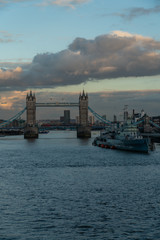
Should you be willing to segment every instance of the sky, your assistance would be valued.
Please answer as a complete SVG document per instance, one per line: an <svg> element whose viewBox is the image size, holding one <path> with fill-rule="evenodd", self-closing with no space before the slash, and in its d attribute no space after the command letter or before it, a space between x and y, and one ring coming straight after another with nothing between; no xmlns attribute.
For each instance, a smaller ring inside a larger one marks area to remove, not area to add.
<svg viewBox="0 0 160 240"><path fill-rule="evenodd" d="M142 109L150 116L155 116L160 115L159 105L160 101L160 33L159 29L160 13L160 0L48 0L0 0L0 119L8 119L20 111L25 107L26 95L31 89L35 93L37 102L61 102L63 101L78 102L79 94L83 89L89 94L89 106L101 115L106 114L108 120L112 120L115 114L119 119L122 115L125 104L131 113L132 109L139 113ZM59 118L63 113L64 109L50 109L42 108L37 110L37 119L50 119ZM78 114L78 109L71 109L71 116L74 117Z"/></svg>

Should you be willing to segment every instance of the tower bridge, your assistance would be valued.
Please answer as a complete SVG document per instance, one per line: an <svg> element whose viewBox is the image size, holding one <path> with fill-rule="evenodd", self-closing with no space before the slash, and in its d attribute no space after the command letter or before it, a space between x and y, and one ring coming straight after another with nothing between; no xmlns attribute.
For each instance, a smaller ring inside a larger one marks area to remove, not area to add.
<svg viewBox="0 0 160 240"><path fill-rule="evenodd" d="M79 107L79 125L77 128L77 137L80 138L90 138L91 136L91 129L88 124L88 95L83 92L79 97L79 102L77 103L64 102L46 103L38 103L37 104L35 95L34 93L33 95L31 90L30 92L26 97L26 109L27 121L26 126L24 132L24 138L38 138L38 127L36 123L36 108L39 107Z"/></svg>
<svg viewBox="0 0 160 240"><path fill-rule="evenodd" d="M26 97L26 107L14 116L7 120L0 123L0 130L8 129L9 124L10 124L14 121L20 118L22 114L26 111L26 115L27 123L24 130L24 137L27 138L38 138L38 126L36 123L36 109L39 107L67 107L78 107L79 109L79 118L80 122L78 127L77 128L77 137L80 138L90 138L91 136L91 129L88 124L88 110L97 118L101 121L107 125L109 125L112 123L109 121L104 119L92 109L88 106L88 95L83 92L79 97L79 102L74 103L70 102L64 102L44 103L38 103L37 104L35 95L34 93L33 95L31 91L30 92Z"/></svg>
<svg viewBox="0 0 160 240"><path fill-rule="evenodd" d="M35 95L34 93L33 95L31 91L30 92L26 97L26 107L14 116L7 120L0 123L0 128L1 132L4 129L11 123L15 120L20 118L20 117L26 110L26 125L24 131L24 138L38 138L38 126L36 123L36 109L39 107L78 107L79 109L79 124L77 128L77 137L80 138L90 138L91 136L91 129L88 124L88 110L97 118L107 126L112 128L112 122L108 120L104 120L102 116L101 116L88 106L88 95L83 92L83 93L79 95L79 103L65 102L43 103L38 103L37 104ZM147 128L147 130L144 131L147 132L147 137L153 137L148 131L148 127L149 124L153 125L156 129L160 129L160 126L155 123L147 116L143 119L141 119L137 122L136 122L132 124L138 125L143 122L144 122L144 128ZM153 133L154 135L155 139L158 136ZM146 136L145 134L144 137ZM159 139L159 134L158 137Z"/></svg>

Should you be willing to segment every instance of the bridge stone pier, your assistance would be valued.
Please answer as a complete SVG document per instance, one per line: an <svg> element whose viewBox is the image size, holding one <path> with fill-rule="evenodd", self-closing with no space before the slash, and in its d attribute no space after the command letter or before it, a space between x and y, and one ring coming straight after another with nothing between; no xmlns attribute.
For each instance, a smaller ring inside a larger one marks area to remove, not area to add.
<svg viewBox="0 0 160 240"><path fill-rule="evenodd" d="M82 96L80 93L79 100L79 125L77 129L77 137L80 138L90 138L91 136L91 129L88 124L88 94L85 94L83 90Z"/></svg>
<svg viewBox="0 0 160 240"><path fill-rule="evenodd" d="M31 94L27 94L26 99L27 118L26 127L25 125L24 134L24 138L38 138L38 126L36 124L36 98L34 93L33 95L31 90L30 93Z"/></svg>

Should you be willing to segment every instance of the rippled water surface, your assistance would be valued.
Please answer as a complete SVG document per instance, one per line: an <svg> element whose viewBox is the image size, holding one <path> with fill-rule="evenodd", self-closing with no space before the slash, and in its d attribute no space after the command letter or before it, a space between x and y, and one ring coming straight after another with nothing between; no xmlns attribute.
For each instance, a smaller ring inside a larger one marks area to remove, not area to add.
<svg viewBox="0 0 160 240"><path fill-rule="evenodd" d="M117 239L124 240L128 239L147 240L160 240L160 145L157 145L155 151L148 154L143 154L124 152L116 150L104 149L92 146L93 139L96 135L92 134L92 139L86 140L81 140L76 138L76 132L68 131L61 132L55 131L45 135L40 135L39 139L32 141L24 140L22 136L0 137L0 240L77 240L81 239L86 240L108 240Z"/></svg>

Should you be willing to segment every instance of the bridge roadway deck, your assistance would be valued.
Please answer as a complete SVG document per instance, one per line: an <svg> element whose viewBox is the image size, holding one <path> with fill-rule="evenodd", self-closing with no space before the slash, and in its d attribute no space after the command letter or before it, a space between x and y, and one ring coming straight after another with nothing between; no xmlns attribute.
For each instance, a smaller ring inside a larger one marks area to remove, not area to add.
<svg viewBox="0 0 160 240"><path fill-rule="evenodd" d="M58 102L54 103L36 103L36 107L79 107L79 103L73 103L65 102L63 103Z"/></svg>
<svg viewBox="0 0 160 240"><path fill-rule="evenodd" d="M160 139L160 133L141 133L142 136L147 137L159 137Z"/></svg>
<svg viewBox="0 0 160 240"><path fill-rule="evenodd" d="M150 138L152 142L159 143L160 143L160 133L141 133L141 135L145 138Z"/></svg>

